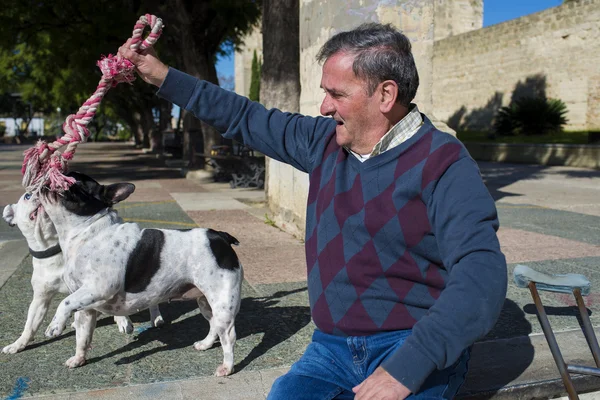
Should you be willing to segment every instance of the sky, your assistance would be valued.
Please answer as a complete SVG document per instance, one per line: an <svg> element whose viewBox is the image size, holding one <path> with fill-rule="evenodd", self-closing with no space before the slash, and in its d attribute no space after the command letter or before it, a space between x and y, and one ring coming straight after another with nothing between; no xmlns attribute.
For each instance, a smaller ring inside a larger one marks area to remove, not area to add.
<svg viewBox="0 0 600 400"><path fill-rule="evenodd" d="M485 27L537 12L562 4L562 0L484 0L483 26ZM219 58L216 65L218 75L227 76L233 76L234 72L234 57L233 54L231 56Z"/></svg>

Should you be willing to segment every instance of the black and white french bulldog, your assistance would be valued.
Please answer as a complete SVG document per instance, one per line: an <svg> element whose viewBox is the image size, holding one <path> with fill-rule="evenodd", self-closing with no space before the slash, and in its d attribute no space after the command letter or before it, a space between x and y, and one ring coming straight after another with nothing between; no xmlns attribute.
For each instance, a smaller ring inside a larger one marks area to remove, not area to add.
<svg viewBox="0 0 600 400"><path fill-rule="evenodd" d="M125 316L169 300L197 300L201 313L210 323L209 333L204 339L193 344L196 350L207 350L219 337L224 355L223 364L216 369L215 376L226 376L233 372L234 359L233 352L236 336L234 322L240 307L243 272L242 266L232 246L239 242L228 233L199 228L188 230L143 229L134 223L124 223L112 206L128 197L136 189L132 183L120 183L103 186L85 174L74 172L68 175L77 180L66 192L42 190L40 194L41 203L56 227L65 260L64 280L71 294L61 302L51 323L46 331L46 336L55 337L61 334L70 315L78 310L88 321L93 321L98 311L108 314ZM91 338L95 324L89 323L86 330Z"/></svg>
<svg viewBox="0 0 600 400"><path fill-rule="evenodd" d="M59 242L58 235L55 227L45 211L38 198L34 197L28 192L20 197L17 203L8 205L3 209L3 218L10 226L17 226L26 239L32 259L33 271L31 282L33 290L33 297L30 304L24 329L20 337L13 343L4 347L1 352L8 354L13 354L22 350L32 341L48 310L51 301L57 293L68 294L69 292L63 280L64 264L64 259ZM76 356L67 360L66 365L70 367L80 366L85 360L82 356L89 345L82 336L78 327L83 322L76 312L74 326L76 330L77 343ZM114 316L120 332L133 333L133 326L128 316ZM164 322L157 305L150 308L152 324L159 327Z"/></svg>

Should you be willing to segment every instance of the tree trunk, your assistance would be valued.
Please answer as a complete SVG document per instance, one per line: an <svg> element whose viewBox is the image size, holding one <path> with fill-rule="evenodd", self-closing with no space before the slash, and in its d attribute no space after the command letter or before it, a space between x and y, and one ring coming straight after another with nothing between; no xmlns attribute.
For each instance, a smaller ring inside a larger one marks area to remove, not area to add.
<svg viewBox="0 0 600 400"><path fill-rule="evenodd" d="M299 63L300 59L299 36L299 0L263 0L262 32L263 42L263 63L261 73L260 102L267 108L277 108L284 111L293 112L299 112L300 96L300 80ZM268 197L269 162L265 162L265 191Z"/></svg>
<svg viewBox="0 0 600 400"><path fill-rule="evenodd" d="M198 30L198 26L190 18L182 2L176 0L178 25L178 29L180 33L181 59L185 71L189 74L201 79L218 85L218 79L214 62L214 56L216 49L206 43ZM205 158L195 156L202 153L209 153L212 146L220 143L221 137L218 131L187 113L183 120L183 157L191 168L205 168Z"/></svg>
<svg viewBox="0 0 600 400"><path fill-rule="evenodd" d="M136 148L142 148L143 146L143 135L144 137L141 121L141 114L138 112L134 112L131 126L132 130L131 131L135 141Z"/></svg>
<svg viewBox="0 0 600 400"><path fill-rule="evenodd" d="M269 108L275 107L284 111L299 112L300 85L299 72L299 0L263 0L263 17L262 21L263 43L263 62L261 74L261 80L260 99L262 104Z"/></svg>
<svg viewBox="0 0 600 400"><path fill-rule="evenodd" d="M171 125L171 118L172 104L162 98L159 102L159 124L158 128L154 133L151 138L151 147L153 152L157 153L161 153L163 149L162 136L165 131L172 128Z"/></svg>
<svg viewBox="0 0 600 400"><path fill-rule="evenodd" d="M141 114L142 115L140 124L142 129L143 135L143 149L150 149L151 147L150 142L150 138L152 134L153 130L153 124L154 126L153 119L152 110L144 108Z"/></svg>
<svg viewBox="0 0 600 400"><path fill-rule="evenodd" d="M183 155L183 159L188 161L191 168L205 168L205 159L202 157L196 157L197 154L208 154L213 145L220 144L221 136L218 131L209 125L195 118L191 113L187 113L183 122L183 138L184 142ZM194 57L190 57L184 56L184 67L188 73L199 78L213 83L218 84L216 69L212 60L209 56L201 53L196 53Z"/></svg>

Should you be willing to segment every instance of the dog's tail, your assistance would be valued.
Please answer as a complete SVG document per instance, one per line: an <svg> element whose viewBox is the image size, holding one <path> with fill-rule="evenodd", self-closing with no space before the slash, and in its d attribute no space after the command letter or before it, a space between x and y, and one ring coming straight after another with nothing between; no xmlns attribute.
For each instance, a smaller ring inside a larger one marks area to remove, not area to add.
<svg viewBox="0 0 600 400"><path fill-rule="evenodd" d="M222 237L225 241L231 245L239 245L239 241L234 237L228 233L227 232L219 231L215 231L218 235Z"/></svg>

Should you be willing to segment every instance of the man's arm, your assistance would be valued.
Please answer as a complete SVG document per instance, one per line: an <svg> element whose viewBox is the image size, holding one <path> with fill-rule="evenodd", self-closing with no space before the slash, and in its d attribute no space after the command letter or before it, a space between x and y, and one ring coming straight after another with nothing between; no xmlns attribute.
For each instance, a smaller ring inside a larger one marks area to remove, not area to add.
<svg viewBox="0 0 600 400"><path fill-rule="evenodd" d="M323 153L319 149L329 134L334 131L336 124L334 120L329 118L316 118L283 112L276 109L267 110L264 106L232 92L174 69L170 68L168 73L157 94L171 102L191 112L199 119L214 127L226 137L242 142L272 158L289 164L305 172L311 171L316 159Z"/></svg>
<svg viewBox="0 0 600 400"><path fill-rule="evenodd" d="M130 60L135 66L137 72L143 80L159 87L158 95L192 113L199 119L214 127L226 137L242 142L272 158L292 165L305 172L311 171L316 159L321 155L318 150L327 137L335 128L336 124L333 119L308 117L297 114L285 113L275 109L267 110L260 104L174 69L167 66L159 60L152 47L138 53L131 50L131 38L119 50L119 55Z"/></svg>
<svg viewBox="0 0 600 400"><path fill-rule="evenodd" d="M507 270L505 258L501 251L497 237L498 221L495 204L482 180L476 163L469 157L463 157L449 166L437 182L425 189L424 196L429 191L429 197L425 199L432 228L437 240L443 264L450 274L446 287L428 313L414 325L412 334L398 350L381 365L384 369L414 393L418 391L425 379L436 369L443 369L454 364L464 350L492 329L500 313L506 296L507 280Z"/></svg>

